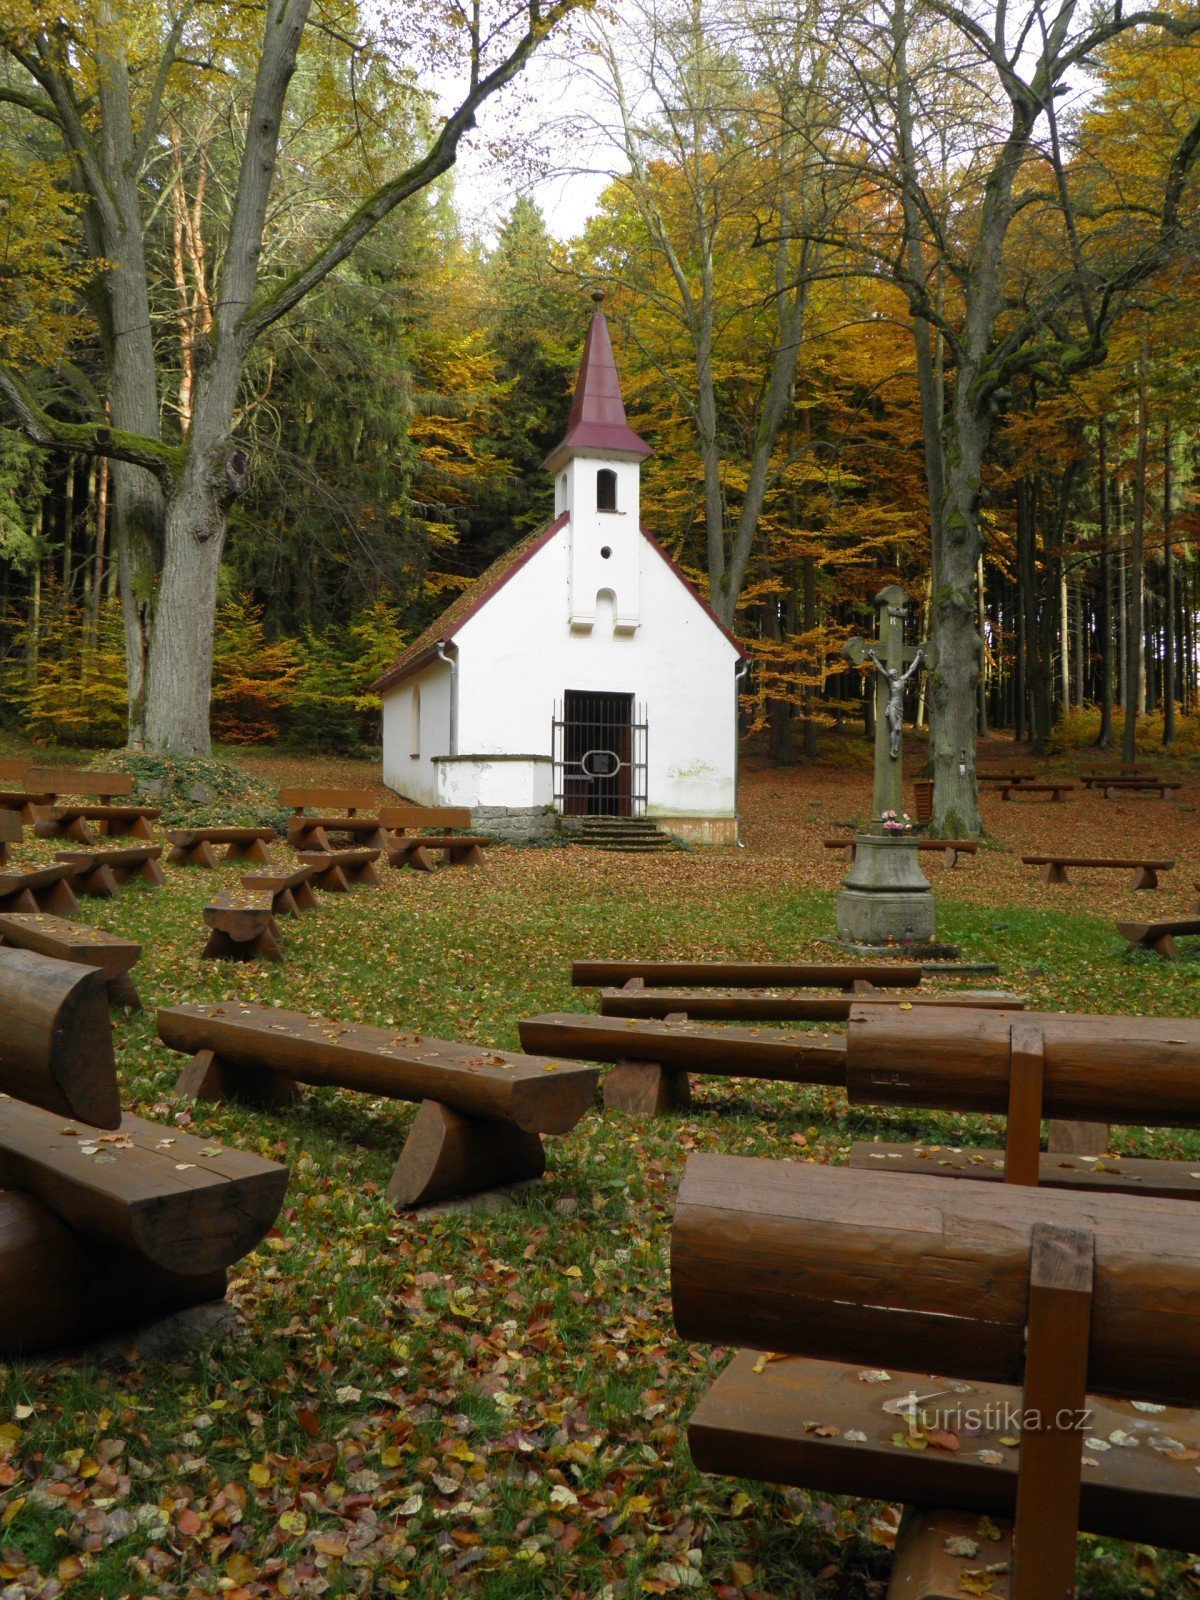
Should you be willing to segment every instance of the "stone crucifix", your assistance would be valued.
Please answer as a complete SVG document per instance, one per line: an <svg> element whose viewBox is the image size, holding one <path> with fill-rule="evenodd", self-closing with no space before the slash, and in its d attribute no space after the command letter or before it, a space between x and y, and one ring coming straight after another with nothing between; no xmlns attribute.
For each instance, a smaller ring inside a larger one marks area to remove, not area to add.
<svg viewBox="0 0 1200 1600"><path fill-rule="evenodd" d="M873 814L875 831L885 810L902 811L902 739L904 690L922 665L933 666L930 644L905 645L903 633L909 598L901 586L892 584L881 590L876 597L879 615L877 640L852 638L843 646L842 655L858 667L869 661L876 668L875 735Z"/></svg>

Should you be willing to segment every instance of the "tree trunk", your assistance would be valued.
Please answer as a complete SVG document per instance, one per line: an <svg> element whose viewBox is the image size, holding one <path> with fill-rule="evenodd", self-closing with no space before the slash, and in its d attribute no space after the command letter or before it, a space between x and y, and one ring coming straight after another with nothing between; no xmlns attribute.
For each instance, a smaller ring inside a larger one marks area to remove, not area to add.
<svg viewBox="0 0 1200 1600"><path fill-rule="evenodd" d="M1100 701L1101 705L1100 725L1096 744L1101 749L1110 750L1113 742L1114 654L1112 590L1112 561L1109 530L1109 490L1107 456L1107 421L1101 417L1098 430L1098 455L1100 555L1101 641L1102 664Z"/></svg>
<svg viewBox="0 0 1200 1600"><path fill-rule="evenodd" d="M805 632L811 637L817 627L816 586L816 559L810 555L803 558L803 611ZM803 753L807 761L817 757L817 726L814 712L818 693L816 684L809 682L804 689ZM818 665L816 657L812 654L807 663L807 670L811 678L816 676Z"/></svg>
<svg viewBox="0 0 1200 1600"><path fill-rule="evenodd" d="M1170 749L1176 739L1176 591L1172 528L1173 511L1172 432L1169 422L1164 429L1163 450L1164 479L1163 492L1164 574L1163 710L1163 746Z"/></svg>
<svg viewBox="0 0 1200 1600"><path fill-rule="evenodd" d="M1149 409L1145 370L1145 351L1143 347L1138 397L1136 458L1133 490L1131 566L1131 593L1128 605L1127 645L1126 652L1128 678L1123 739L1123 760L1128 764L1135 763L1137 719L1143 687L1141 668L1144 645L1144 554L1146 483L1149 427Z"/></svg>

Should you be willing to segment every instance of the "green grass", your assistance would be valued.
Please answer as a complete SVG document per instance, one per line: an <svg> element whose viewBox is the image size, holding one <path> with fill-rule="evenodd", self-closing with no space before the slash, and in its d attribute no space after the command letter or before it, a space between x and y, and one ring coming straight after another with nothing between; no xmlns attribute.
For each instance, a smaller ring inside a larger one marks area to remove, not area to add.
<svg viewBox="0 0 1200 1600"><path fill-rule="evenodd" d="M278 1235L232 1273L242 1330L183 1362L27 1363L0 1368L0 1420L21 1430L0 1488L0 1596L36 1594L62 1569L69 1593L81 1596L415 1595L613 1599L640 1594L879 1597L889 1555L869 1534L878 1507L697 1475L686 1452L685 1418L714 1373L714 1357L674 1336L666 1254L675 1191L686 1155L702 1149L837 1162L859 1135L963 1139L997 1134L980 1119L849 1112L839 1092L701 1079L688 1114L651 1122L589 1114L570 1136L549 1141L548 1177L505 1210L403 1218L390 1210L383 1193L415 1108L324 1090L281 1116L227 1106L194 1109L201 1131L288 1162L293 1175ZM594 996L568 987L571 956L820 957L833 895L743 872L741 858L603 865L569 852L498 852L481 872L391 873L381 892L322 897L319 914L284 926L285 962L275 967L200 962L202 904L237 873L172 869L165 891L133 884L115 901L86 903L85 919L142 940L142 1014L114 1014L126 1102L164 1120L188 1112L171 1094L183 1062L156 1041L154 1005L233 996L512 1046L521 1014L594 1006ZM1195 1015L1198 965L1127 957L1109 922L1022 909L997 910L939 896L939 933L1002 965L1002 979L1041 1007ZM1132 1547L1083 1542L1081 1592L1098 1597L1194 1594L1198 1576L1177 1556L1134 1568ZM1196 1136L1120 1130L1121 1150L1200 1157Z"/></svg>

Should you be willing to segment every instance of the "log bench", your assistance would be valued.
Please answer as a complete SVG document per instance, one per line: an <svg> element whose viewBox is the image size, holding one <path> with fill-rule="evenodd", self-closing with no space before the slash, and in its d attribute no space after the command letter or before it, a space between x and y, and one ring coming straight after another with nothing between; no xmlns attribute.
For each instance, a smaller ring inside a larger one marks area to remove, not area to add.
<svg viewBox="0 0 1200 1600"><path fill-rule="evenodd" d="M276 836L273 828L222 826L168 831L166 836L171 846L169 862L175 865L193 865L211 869L216 867L218 858L213 847L222 844L226 846L223 858L226 862L239 860L265 863L270 861L268 846Z"/></svg>
<svg viewBox="0 0 1200 1600"><path fill-rule="evenodd" d="M381 852L378 848L353 849L301 852L298 858L301 864L311 869L310 883L313 888L329 892L347 892L351 886L378 887L382 882L375 864Z"/></svg>
<svg viewBox="0 0 1200 1600"><path fill-rule="evenodd" d="M328 834L338 833L350 836L357 845L365 845L381 852L388 842L376 811L376 800L372 791L335 788L324 789L292 786L281 789L278 796L280 804L294 810L288 821L287 841L298 851L331 851L333 847ZM306 810L315 810L318 815L305 815Z"/></svg>
<svg viewBox="0 0 1200 1600"><path fill-rule="evenodd" d="M1080 773L1080 782L1087 788L1102 788L1112 783L1127 779L1147 779L1154 781L1157 775L1151 768L1138 766L1123 766L1119 768L1099 769Z"/></svg>
<svg viewBox="0 0 1200 1600"><path fill-rule="evenodd" d="M140 1010L140 999L129 972L142 953L140 945L108 932L39 912L0 914L0 946L12 946L64 961L99 968L104 974L109 1004L120 1004Z"/></svg>
<svg viewBox="0 0 1200 1600"><path fill-rule="evenodd" d="M273 896L267 892L248 892L244 890L220 892L204 909L203 918L210 931L202 955L202 959L252 960L257 959L279 960L283 957L273 910Z"/></svg>
<svg viewBox="0 0 1200 1600"><path fill-rule="evenodd" d="M1077 785L1072 781L1060 782L1044 781L1026 782L1019 783L1003 782L998 786L1002 801L1008 801L1018 794L1048 794L1052 803L1059 801L1066 795L1072 793Z"/></svg>
<svg viewBox="0 0 1200 1600"><path fill-rule="evenodd" d="M76 895L110 897L115 894L120 886L137 876L154 887L162 886L166 880L160 861L162 845L142 845L109 849L63 850L55 852L56 860L67 863L70 870L68 881Z"/></svg>
<svg viewBox="0 0 1200 1600"><path fill-rule="evenodd" d="M939 852L946 866L953 869L957 864L961 855L974 855L978 850L978 842L970 840L937 839L920 836L914 836L918 852ZM847 859L853 861L856 850L856 840L852 837L836 837L823 839L823 849L843 851Z"/></svg>
<svg viewBox="0 0 1200 1600"><path fill-rule="evenodd" d="M51 864L25 867L10 867L0 871L0 912L31 912L40 910L68 914L79 911L78 901L68 881L72 871L68 863L56 862Z"/></svg>
<svg viewBox="0 0 1200 1600"><path fill-rule="evenodd" d="M0 809L0 869L8 865L12 846L21 843L23 835L23 826L20 815L12 810Z"/></svg>
<svg viewBox="0 0 1200 1600"><path fill-rule="evenodd" d="M46 838L67 838L85 846L95 842L87 824L96 823L101 834L110 837L129 836L148 840L154 838L150 822L160 815L160 808L146 806L113 804L114 797L133 794L134 779L128 774L67 768L60 769L34 767L25 772L25 783L29 788L45 791L50 803L34 808L34 824L36 836ZM64 796L89 798L73 798L64 803L60 798Z"/></svg>
<svg viewBox="0 0 1200 1600"><path fill-rule="evenodd" d="M54 958L6 943L0 950L0 1359L54 1350L225 1295L225 1269L259 1242L278 1215L287 1182L286 1168L173 1127L157 1125L121 1112L102 967ZM25 918L22 933L57 919Z"/></svg>
<svg viewBox="0 0 1200 1600"><path fill-rule="evenodd" d="M1014 1010L1024 1009L1024 997L997 991L959 991L948 993L910 995L907 991L893 992L871 989L870 985L857 986L853 994L785 994L739 989L729 991L647 990L637 978L619 989L602 989L599 1008L602 1016L634 1018L662 1018L681 1015L696 1021L846 1021L854 1003L909 1007L949 1006Z"/></svg>
<svg viewBox="0 0 1200 1600"><path fill-rule="evenodd" d="M1200 1020L1031 1013L1016 1017L984 1012L894 1013L885 1018L875 1009L855 1006L847 1028L846 1089L851 1106L896 1106L1008 1117L1004 1149L859 1142L851 1148L851 1167L1084 1191L1108 1191L1200 1200L1200 1161L1106 1156L1110 1124L1200 1128ZM1047 1152L1041 1152L1042 1118L1050 1118Z"/></svg>
<svg viewBox="0 0 1200 1600"><path fill-rule="evenodd" d="M1109 779L1102 787L1105 800L1124 794L1139 793L1157 794L1160 799L1166 798L1169 793L1182 787L1181 781L1131 778Z"/></svg>
<svg viewBox="0 0 1200 1600"><path fill-rule="evenodd" d="M593 1102L598 1075L594 1068L379 1028L231 1001L219 1006L169 1006L158 1011L158 1032L165 1045L193 1056L177 1084L177 1093L188 1098L219 1099L236 1096L267 1105L285 1104L295 1097L298 1084L331 1086L376 1096L417 1102L420 1106L388 1188L389 1199L401 1209L541 1176L546 1166L541 1134L569 1132Z"/></svg>
<svg viewBox="0 0 1200 1600"><path fill-rule="evenodd" d="M906 1504L892 1569L889 1600L945 1600L971 1593L1015 1600L1069 1600L1074 1594L1079 1531L1188 1551L1200 1524L1200 1477L1193 1465L1200 1436L1200 1404L1200 1238L1184 1207L1116 1194L1097 1206L1093 1197L906 1178L901 1184L867 1172L733 1156L697 1155L687 1161L671 1234L671 1290L676 1328L683 1338L742 1350L702 1398L687 1427L692 1459L701 1471Z"/></svg>
<svg viewBox="0 0 1200 1600"><path fill-rule="evenodd" d="M571 968L571 982L574 987L606 987L624 985L635 979L650 987L787 988L834 988L850 994L864 984L874 988L915 988L922 982L922 969L919 964L895 962L847 963L767 962L621 959L617 960L575 960Z"/></svg>
<svg viewBox="0 0 1200 1600"><path fill-rule="evenodd" d="M1049 884L1065 884L1069 882L1066 868L1078 868L1128 870L1132 872L1130 887L1135 890L1153 890L1158 888L1158 873L1174 869L1174 860L1147 858L1090 858L1061 854L1030 854L1021 857L1023 864L1040 867L1043 881Z"/></svg>
<svg viewBox="0 0 1200 1600"><path fill-rule="evenodd" d="M468 833L473 823L470 809L465 807L424 808L413 806L387 806L380 809L380 821L387 832L386 857L391 866L429 872L434 870L433 852L440 853L451 866L477 866L484 862L483 850L491 844L490 837Z"/></svg>
<svg viewBox="0 0 1200 1600"><path fill-rule="evenodd" d="M13 812L22 823L33 824L36 808L49 804L51 796L44 792L30 792L24 780L30 764L26 758L0 758L0 812Z"/></svg>
<svg viewBox="0 0 1200 1600"><path fill-rule="evenodd" d="M1179 960L1179 953L1175 941L1178 937L1200 936L1200 916L1187 917L1149 922L1119 921L1116 925L1117 930L1128 942L1127 951L1140 948L1153 950L1170 960Z"/></svg>
<svg viewBox="0 0 1200 1600"><path fill-rule="evenodd" d="M317 900L310 883L316 869L310 865L301 865L287 869L269 869L244 873L241 877L241 886L247 891L270 894L272 899L272 912L277 917L283 915L298 917L303 913L317 909Z"/></svg>

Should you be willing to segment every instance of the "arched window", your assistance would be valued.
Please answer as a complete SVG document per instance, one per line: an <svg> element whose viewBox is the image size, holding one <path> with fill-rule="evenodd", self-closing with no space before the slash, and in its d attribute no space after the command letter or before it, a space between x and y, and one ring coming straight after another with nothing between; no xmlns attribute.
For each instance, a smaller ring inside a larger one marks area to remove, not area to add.
<svg viewBox="0 0 1200 1600"><path fill-rule="evenodd" d="M419 684L413 687L410 716L410 757L415 759L420 757L421 703L421 691Z"/></svg>
<svg viewBox="0 0 1200 1600"><path fill-rule="evenodd" d="M597 471L597 510L612 512L617 511L617 479L615 471L606 468Z"/></svg>

